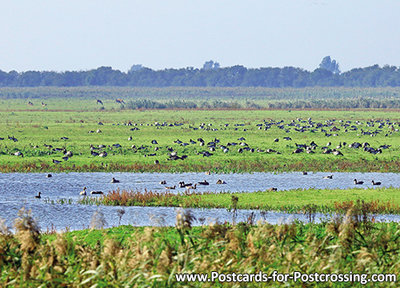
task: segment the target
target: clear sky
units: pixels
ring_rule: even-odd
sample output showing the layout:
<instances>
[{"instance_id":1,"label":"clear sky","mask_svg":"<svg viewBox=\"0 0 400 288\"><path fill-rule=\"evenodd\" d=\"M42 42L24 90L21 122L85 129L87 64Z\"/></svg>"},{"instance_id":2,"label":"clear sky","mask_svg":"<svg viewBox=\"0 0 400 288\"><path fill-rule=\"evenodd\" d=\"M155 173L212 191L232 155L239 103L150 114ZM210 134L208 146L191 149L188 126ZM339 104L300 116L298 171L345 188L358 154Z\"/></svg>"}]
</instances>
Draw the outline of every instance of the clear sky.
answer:
<instances>
[{"instance_id":1,"label":"clear sky","mask_svg":"<svg viewBox=\"0 0 400 288\"><path fill-rule=\"evenodd\" d=\"M0 8L0 70L7 71L48 70L57 71L93 69L102 66L110 66L125 72L134 64L140 64L153 69L192 67L201 67L205 61L212 60L219 62L223 66L243 65L247 67L278 67L291 66L314 70L327 54L339 62L342 71L376 64L400 66L400 0L184 0L18 0L14 1L2 1Z\"/></svg>"}]
</instances>

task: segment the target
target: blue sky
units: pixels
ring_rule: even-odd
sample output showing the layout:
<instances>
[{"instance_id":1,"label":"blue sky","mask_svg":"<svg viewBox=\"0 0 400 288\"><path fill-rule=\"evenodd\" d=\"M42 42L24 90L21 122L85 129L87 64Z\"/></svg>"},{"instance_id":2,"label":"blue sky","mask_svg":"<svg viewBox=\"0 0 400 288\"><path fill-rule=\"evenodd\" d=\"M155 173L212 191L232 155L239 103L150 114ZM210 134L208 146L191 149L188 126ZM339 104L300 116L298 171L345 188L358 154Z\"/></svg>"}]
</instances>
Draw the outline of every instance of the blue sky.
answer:
<instances>
[{"instance_id":1,"label":"blue sky","mask_svg":"<svg viewBox=\"0 0 400 288\"><path fill-rule=\"evenodd\" d=\"M109 0L50 0L19 0L15 1L4 1L0 6L0 69L4 71L50 70L54 71L85 70L107 65L125 72L134 64L140 64L153 69L192 67L201 67L206 60L218 61L222 66L243 65L247 67L275 67L294 66L314 71L324 56L329 55L338 61L342 71L376 64L400 66L400 1L396 0L278 0L249 0L245 1L225 0L140 0Z\"/></svg>"}]
</instances>

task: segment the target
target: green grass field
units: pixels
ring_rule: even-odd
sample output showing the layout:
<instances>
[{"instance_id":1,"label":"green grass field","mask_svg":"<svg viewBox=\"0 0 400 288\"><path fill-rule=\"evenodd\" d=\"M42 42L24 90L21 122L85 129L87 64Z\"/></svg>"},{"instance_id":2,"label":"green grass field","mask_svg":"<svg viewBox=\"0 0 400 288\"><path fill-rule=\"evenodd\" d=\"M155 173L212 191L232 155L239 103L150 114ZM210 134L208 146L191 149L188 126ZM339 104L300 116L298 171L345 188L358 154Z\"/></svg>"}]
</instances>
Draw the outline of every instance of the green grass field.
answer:
<instances>
[{"instance_id":1,"label":"green grass field","mask_svg":"<svg viewBox=\"0 0 400 288\"><path fill-rule=\"evenodd\" d=\"M0 137L5 139L0 141L0 171L5 172L15 171L24 172L49 171L165 171L169 172L198 171L235 172L268 171L384 171L398 172L400 168L399 113L382 110L368 111L295 111L273 110L219 110L203 111L199 110L91 111L84 112L72 111L0 111ZM376 150L382 145L392 145L387 149L382 149L382 153L374 154L364 152L363 148L355 149L347 146L353 142L368 143ZM296 147L295 143L308 145L313 141L318 145L313 154L302 153L292 154ZM340 144L347 143L338 150L344 155L323 154L321 147L325 146L331 141L330 149L335 149ZM185 160L168 161L169 147L179 156L188 155ZM300 132L295 130L309 126L307 118L312 118L313 123L329 124L324 127L309 127ZM74 154L66 161L62 160L63 151L55 151L55 148L66 149ZM106 158L91 155L90 145L94 145L96 153L107 152ZM206 143L219 139L214 151L210 151ZM171 124L180 123L181 126L156 126L155 122ZM344 126L347 120L358 129L356 131ZM204 139L206 145L200 147L198 138ZM189 145L185 146L173 142L178 139ZM228 147L230 152L224 153L220 145ZM202 153L207 151L214 155L205 158ZM371 133L378 132L372 136L362 135L362 131ZM239 148L247 148L255 150L239 152ZM10 141L7 136L15 137L19 142ZM266 123L273 123L268 130L264 130ZM236 142L237 146L226 146L228 142ZM367 123L372 120L385 122L382 127L379 122ZM339 131L331 132L332 127L338 127ZM112 144L121 144L120 148L113 147ZM24 157L13 155L19 151ZM245 142L248 146L240 146L240 142ZM62 162L54 165L53 159ZM190 139L194 140L197 144L190 144ZM158 144L152 144L151 140L157 140ZM98 145L106 145L98 150ZM337 121L328 123L332 118ZM283 140L289 136L292 140ZM159 160L159 164L154 164L155 160ZM198 129L203 122L203 129ZM95 133L99 128L102 133ZM245 126L234 126L241 123ZM258 124L263 124L260 130ZM238 140L243 136L245 140Z\"/></svg>"}]
</instances>

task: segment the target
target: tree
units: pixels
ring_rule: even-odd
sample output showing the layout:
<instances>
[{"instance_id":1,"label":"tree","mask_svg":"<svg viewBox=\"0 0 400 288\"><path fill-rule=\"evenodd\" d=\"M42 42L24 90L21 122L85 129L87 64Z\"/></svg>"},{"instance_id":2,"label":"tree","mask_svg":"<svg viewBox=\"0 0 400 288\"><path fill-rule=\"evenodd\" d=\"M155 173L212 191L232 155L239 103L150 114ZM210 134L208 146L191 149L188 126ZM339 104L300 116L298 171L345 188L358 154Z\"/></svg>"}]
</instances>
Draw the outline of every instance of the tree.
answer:
<instances>
[{"instance_id":1,"label":"tree","mask_svg":"<svg viewBox=\"0 0 400 288\"><path fill-rule=\"evenodd\" d=\"M132 65L129 71L128 72L128 73L132 73L138 71L139 71L144 68L142 65L143 64L135 64L133 65Z\"/></svg>"},{"instance_id":2,"label":"tree","mask_svg":"<svg viewBox=\"0 0 400 288\"><path fill-rule=\"evenodd\" d=\"M331 60L331 57L329 56L327 56L323 58L319 66L319 68L327 70L335 74L339 74L340 72L339 67L339 63L335 60Z\"/></svg>"},{"instance_id":3,"label":"tree","mask_svg":"<svg viewBox=\"0 0 400 288\"><path fill-rule=\"evenodd\" d=\"M217 62L215 62L212 60L208 61L206 61L203 66L203 70L216 70L220 68L220 64Z\"/></svg>"}]
</instances>

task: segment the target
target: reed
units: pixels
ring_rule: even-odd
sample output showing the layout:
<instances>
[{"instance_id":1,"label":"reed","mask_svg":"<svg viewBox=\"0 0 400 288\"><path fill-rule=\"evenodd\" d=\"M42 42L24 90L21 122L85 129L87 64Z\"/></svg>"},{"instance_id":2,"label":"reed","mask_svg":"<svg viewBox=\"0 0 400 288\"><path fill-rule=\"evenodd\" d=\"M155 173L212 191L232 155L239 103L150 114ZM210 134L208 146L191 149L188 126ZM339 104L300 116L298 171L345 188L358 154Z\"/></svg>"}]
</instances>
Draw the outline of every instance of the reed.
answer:
<instances>
[{"instance_id":1,"label":"reed","mask_svg":"<svg viewBox=\"0 0 400 288\"><path fill-rule=\"evenodd\" d=\"M256 273L260 271L270 274L275 270L284 273L299 271L306 273L388 273L399 274L400 250L399 223L365 223L354 218L350 212L345 216L318 224L294 222L290 224L274 225L260 222L256 224L250 219L235 225L214 223L208 226L193 227L191 212L186 210L178 213L176 227L142 227L122 226L109 229L94 229L61 233L40 233L29 213L22 212L18 221L16 234L9 233L6 229L0 230L0 286L5 287L91 287L95 286L108 287L123 287L127 286L140 287L229 287L240 283L216 282L176 282L175 273L205 273L210 275L211 271L222 273ZM321 287L321 283L312 282L306 283L288 281L287 285L294 287ZM365 283L350 282L341 283L341 287L365 287ZM245 287L265 287L265 283L244 282ZM381 282L378 287L393 287L394 282ZM327 282L324 286L333 287L335 283Z\"/></svg>"}]
</instances>

